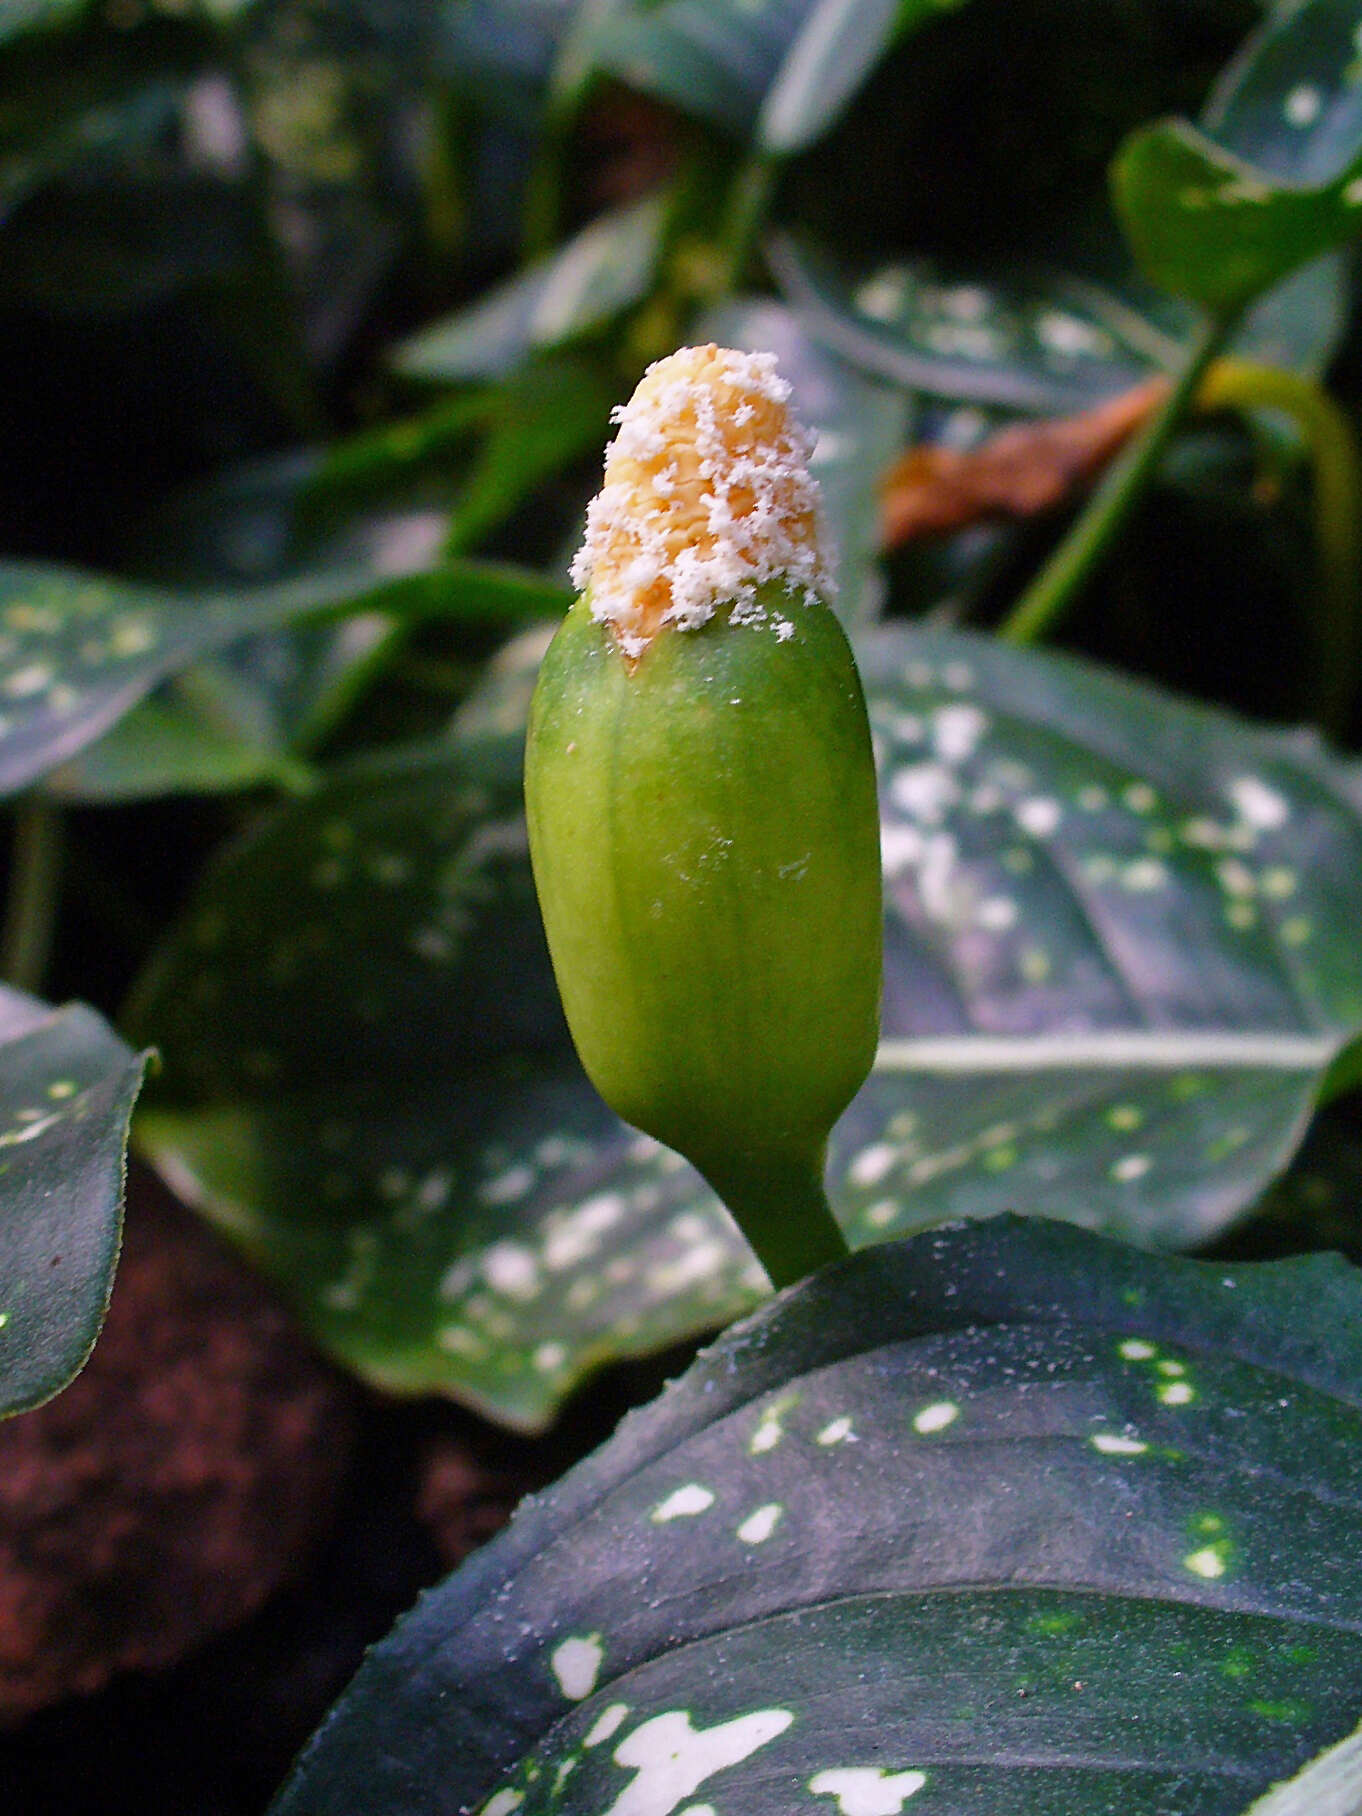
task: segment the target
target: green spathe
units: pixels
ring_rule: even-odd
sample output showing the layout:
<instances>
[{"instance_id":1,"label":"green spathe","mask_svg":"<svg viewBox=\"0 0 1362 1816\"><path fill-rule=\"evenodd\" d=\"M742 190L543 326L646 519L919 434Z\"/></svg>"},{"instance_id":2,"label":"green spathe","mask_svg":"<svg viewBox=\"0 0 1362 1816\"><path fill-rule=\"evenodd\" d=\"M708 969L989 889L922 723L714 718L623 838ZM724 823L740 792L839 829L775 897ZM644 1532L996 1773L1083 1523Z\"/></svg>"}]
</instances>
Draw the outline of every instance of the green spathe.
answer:
<instances>
[{"instance_id":1,"label":"green spathe","mask_svg":"<svg viewBox=\"0 0 1362 1816\"><path fill-rule=\"evenodd\" d=\"M836 1250L811 1232L828 1217L820 1183L827 1132L866 1076L876 1048L881 967L881 908L878 818L869 731L856 665L837 619L826 605L771 582L758 591L762 620L733 623L730 603L699 629L663 629L631 660L581 597L569 612L543 663L530 717L525 777L531 853L554 968L576 1045L594 1085L621 1116L687 1156L725 1199L778 1285Z\"/></svg>"}]
</instances>

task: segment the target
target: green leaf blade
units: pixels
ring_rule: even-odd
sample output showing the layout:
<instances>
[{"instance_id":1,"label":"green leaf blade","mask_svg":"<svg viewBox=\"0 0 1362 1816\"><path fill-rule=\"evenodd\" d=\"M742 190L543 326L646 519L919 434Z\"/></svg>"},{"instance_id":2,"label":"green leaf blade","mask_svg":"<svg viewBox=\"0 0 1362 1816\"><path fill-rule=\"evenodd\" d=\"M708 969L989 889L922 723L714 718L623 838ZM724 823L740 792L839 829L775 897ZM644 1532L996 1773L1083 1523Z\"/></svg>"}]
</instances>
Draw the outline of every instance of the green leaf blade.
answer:
<instances>
[{"instance_id":1,"label":"green leaf blade","mask_svg":"<svg viewBox=\"0 0 1362 1816\"><path fill-rule=\"evenodd\" d=\"M1145 1258L1060 1227L1002 1220L873 1251L807 1282L729 1333L673 1388L549 1494L527 1504L506 1535L422 1603L368 1661L276 1804L277 1816L333 1816L362 1779L374 1816L427 1816L444 1796L472 1808L630 1809L666 1734L697 1771L682 1793L753 1811L832 1808L818 1797L893 1791L927 1809L1088 1816L1111 1810L1227 1816L1354 1728L1362 1659L1362 1587L1352 1550L1362 1519L1355 1451L1360 1391L1356 1273L1324 1260L1234 1270Z\"/></svg>"},{"instance_id":2,"label":"green leaf blade","mask_svg":"<svg viewBox=\"0 0 1362 1816\"><path fill-rule=\"evenodd\" d=\"M93 1011L77 1004L58 1011L0 987L0 1273L0 1417L28 1409L55 1394L79 1370L95 1341L108 1301L120 1241L124 1164L130 1115L142 1080L144 1061L119 1040Z\"/></svg>"}]
</instances>

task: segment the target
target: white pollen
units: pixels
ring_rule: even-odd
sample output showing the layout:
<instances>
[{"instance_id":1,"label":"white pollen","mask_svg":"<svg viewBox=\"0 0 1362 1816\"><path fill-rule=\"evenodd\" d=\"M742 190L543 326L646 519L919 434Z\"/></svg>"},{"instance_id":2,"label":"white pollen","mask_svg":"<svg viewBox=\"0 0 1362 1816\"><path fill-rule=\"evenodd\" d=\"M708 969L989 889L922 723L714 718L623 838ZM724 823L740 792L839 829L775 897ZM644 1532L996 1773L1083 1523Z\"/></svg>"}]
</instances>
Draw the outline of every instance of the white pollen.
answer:
<instances>
[{"instance_id":1,"label":"white pollen","mask_svg":"<svg viewBox=\"0 0 1362 1816\"><path fill-rule=\"evenodd\" d=\"M664 1524L678 1518L694 1517L703 1513L714 1504L715 1497L712 1491L697 1483L690 1483L676 1490L655 1507L650 1516L653 1523Z\"/></svg>"},{"instance_id":2,"label":"white pollen","mask_svg":"<svg viewBox=\"0 0 1362 1816\"><path fill-rule=\"evenodd\" d=\"M1225 1575L1226 1563L1221 1553L1214 1548L1208 1547L1191 1554L1183 1559L1184 1567L1194 1574L1208 1580L1213 1580Z\"/></svg>"},{"instance_id":3,"label":"white pollen","mask_svg":"<svg viewBox=\"0 0 1362 1816\"><path fill-rule=\"evenodd\" d=\"M1322 110L1323 101L1319 89L1309 84L1300 84L1291 90L1286 97L1283 107L1284 116L1290 125L1300 128L1307 127L1317 120Z\"/></svg>"},{"instance_id":4,"label":"white pollen","mask_svg":"<svg viewBox=\"0 0 1362 1816\"><path fill-rule=\"evenodd\" d=\"M1156 1347L1145 1339L1131 1338L1121 1342L1118 1347L1118 1353L1125 1359L1131 1361L1141 1361L1153 1359L1157 1353Z\"/></svg>"},{"instance_id":5,"label":"white pollen","mask_svg":"<svg viewBox=\"0 0 1362 1816\"><path fill-rule=\"evenodd\" d=\"M495 1793L482 1808L478 1816L508 1816L524 1802L524 1793L517 1790L507 1788Z\"/></svg>"},{"instance_id":6,"label":"white pollen","mask_svg":"<svg viewBox=\"0 0 1362 1816\"><path fill-rule=\"evenodd\" d=\"M1150 1170L1152 1163L1150 1156L1143 1154L1131 1154L1116 1162L1111 1169L1111 1176L1116 1182L1127 1183L1140 1179Z\"/></svg>"}]
</instances>

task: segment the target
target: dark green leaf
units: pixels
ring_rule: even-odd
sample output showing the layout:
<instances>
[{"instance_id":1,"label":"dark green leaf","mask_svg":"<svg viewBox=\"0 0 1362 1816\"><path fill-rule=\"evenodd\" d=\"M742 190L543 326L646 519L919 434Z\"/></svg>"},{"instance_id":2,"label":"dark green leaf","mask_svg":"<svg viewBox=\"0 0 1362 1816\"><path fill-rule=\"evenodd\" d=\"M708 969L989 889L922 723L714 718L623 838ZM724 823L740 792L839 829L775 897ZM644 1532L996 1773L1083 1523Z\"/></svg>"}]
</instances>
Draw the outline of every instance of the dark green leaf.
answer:
<instances>
[{"instance_id":1,"label":"dark green leaf","mask_svg":"<svg viewBox=\"0 0 1362 1816\"><path fill-rule=\"evenodd\" d=\"M665 200L652 196L597 219L553 255L483 296L468 309L426 328L397 347L391 357L394 367L406 377L445 383L500 376L520 365L533 352L555 346L605 322L641 298L650 283L660 251Z\"/></svg>"},{"instance_id":2,"label":"dark green leaf","mask_svg":"<svg viewBox=\"0 0 1362 1816\"><path fill-rule=\"evenodd\" d=\"M829 128L879 60L892 39L961 4L961 0L814 0L764 97L756 127L756 141L763 150L779 155L789 155L805 149Z\"/></svg>"},{"instance_id":3,"label":"dark green leaf","mask_svg":"<svg viewBox=\"0 0 1362 1816\"><path fill-rule=\"evenodd\" d=\"M875 1072L834 1135L830 1190L853 1242L866 1243L949 1218L1021 1207L1095 1223L1148 1244L1198 1246L1245 1212L1290 1160L1334 1058L1362 1026L1362 975L1352 958L1362 847L1358 778L1301 734L1265 733L1052 656L1027 654L974 637L883 628L859 645L883 766L887 917L885 1040ZM287 809L221 862L139 992L136 1034L165 1048L167 1093L139 1127L155 1163L265 1263L330 1350L387 1385L448 1391L522 1427L543 1425L574 1383L607 1356L636 1354L720 1322L763 1288L739 1234L692 1172L606 1115L570 1058L548 972L522 842L516 754L535 649L525 645L517 667L466 713L453 744L354 772Z\"/></svg>"},{"instance_id":4,"label":"dark green leaf","mask_svg":"<svg viewBox=\"0 0 1362 1816\"><path fill-rule=\"evenodd\" d=\"M910 390L956 402L1034 413L1061 413L1086 407L1178 359L1178 340L1117 294L1060 273L1039 274L1028 282L1011 275L1004 281L945 274L929 263L898 264L875 271L851 290L826 261L782 234L773 241L769 255L782 290L807 334L861 371Z\"/></svg>"},{"instance_id":5,"label":"dark green leaf","mask_svg":"<svg viewBox=\"0 0 1362 1816\"><path fill-rule=\"evenodd\" d=\"M0 658L6 666L0 684L0 793L13 792L75 756L117 723L165 678L249 635L323 614L337 616L376 606L414 615L446 615L523 623L562 598L559 590L520 570L479 563L449 563L426 573L404 571L404 561L392 550L387 567L368 561L289 582L230 593L177 594L56 568L20 563L0 564ZM163 725L147 731L144 750L124 749L110 761L110 778L89 783L93 795L138 792L163 785L167 750ZM510 481L504 472L505 454L498 453L466 506L471 518L492 516ZM582 432L570 420L548 426L543 439ZM415 553L428 564L433 551L425 544ZM79 793L80 779L70 775L66 785ZM146 768L148 781L135 780L138 768ZM259 760L271 761L267 744Z\"/></svg>"},{"instance_id":6,"label":"dark green leaf","mask_svg":"<svg viewBox=\"0 0 1362 1816\"><path fill-rule=\"evenodd\" d=\"M905 1808L956 1816L1230 1816L1354 1731L1362 1672L1362 1284L1336 1257L1247 1269L1153 1259L1058 1226L1003 1219L869 1252L802 1285L727 1334L684 1377L550 1492L524 1505L510 1529L419 1605L369 1657L274 1806L276 1816L343 1816L361 1796L368 1816L435 1816L450 1809L664 1816L679 1809L893 1816Z\"/></svg>"},{"instance_id":7,"label":"dark green leaf","mask_svg":"<svg viewBox=\"0 0 1362 1816\"><path fill-rule=\"evenodd\" d=\"M601 9L583 48L592 65L742 137L752 132L763 100L786 54L812 9L813 0L760 0L744 6L740 0L661 0L651 7L634 2Z\"/></svg>"},{"instance_id":8,"label":"dark green leaf","mask_svg":"<svg viewBox=\"0 0 1362 1816\"><path fill-rule=\"evenodd\" d=\"M1114 196L1132 247L1147 274L1161 287L1219 313L1233 313L1307 262L1351 238L1362 225L1362 100L1357 33L1362 27L1362 7L1354 0L1307 0L1275 12L1227 72L1203 118L1201 130L1182 120L1165 120L1130 136L1113 165Z\"/></svg>"},{"instance_id":9,"label":"dark green leaf","mask_svg":"<svg viewBox=\"0 0 1362 1816\"><path fill-rule=\"evenodd\" d=\"M79 1004L56 1010L0 985L0 1317L0 1416L28 1409L55 1394L81 1367L95 1341L107 1305L119 1247L128 1122L142 1078L143 1060L116 1038L98 1015Z\"/></svg>"}]
</instances>

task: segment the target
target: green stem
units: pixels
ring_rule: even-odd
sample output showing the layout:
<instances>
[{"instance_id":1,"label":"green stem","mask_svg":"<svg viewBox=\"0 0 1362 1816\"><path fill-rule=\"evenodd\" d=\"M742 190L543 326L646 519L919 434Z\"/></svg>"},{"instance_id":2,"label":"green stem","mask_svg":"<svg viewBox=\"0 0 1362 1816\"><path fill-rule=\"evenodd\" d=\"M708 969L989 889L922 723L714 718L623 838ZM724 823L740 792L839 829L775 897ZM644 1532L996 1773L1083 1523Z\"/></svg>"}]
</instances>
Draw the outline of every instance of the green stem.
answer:
<instances>
[{"instance_id":1,"label":"green stem","mask_svg":"<svg viewBox=\"0 0 1362 1816\"><path fill-rule=\"evenodd\" d=\"M1238 316L1229 314L1212 318L1194 341L1183 368L1165 400L1110 468L1074 525L998 631L1003 640L1018 644L1032 644L1048 634L1071 605L1132 514L1176 430L1197 393L1203 377L1237 322Z\"/></svg>"},{"instance_id":2,"label":"green stem","mask_svg":"<svg viewBox=\"0 0 1362 1816\"><path fill-rule=\"evenodd\" d=\"M831 1210L823 1184L825 1149L808 1158L785 1155L725 1155L720 1165L704 1172L743 1232L776 1290L780 1289L848 1256L850 1249Z\"/></svg>"},{"instance_id":3,"label":"green stem","mask_svg":"<svg viewBox=\"0 0 1362 1816\"><path fill-rule=\"evenodd\" d=\"M61 866L62 829L60 812L49 803L33 800L18 806L13 836L11 882L0 952L0 975L15 988L39 992L52 943Z\"/></svg>"},{"instance_id":4,"label":"green stem","mask_svg":"<svg viewBox=\"0 0 1362 1816\"><path fill-rule=\"evenodd\" d=\"M543 123L539 145L526 182L522 234L522 263L529 265L551 253L558 242L562 224L564 183L573 118L571 110L551 105Z\"/></svg>"},{"instance_id":5,"label":"green stem","mask_svg":"<svg viewBox=\"0 0 1362 1816\"><path fill-rule=\"evenodd\" d=\"M757 238L764 224L781 168L781 160L772 153L756 153L747 158L738 171L730 191L722 245L722 262L719 296L724 298L737 290L745 279Z\"/></svg>"},{"instance_id":6,"label":"green stem","mask_svg":"<svg viewBox=\"0 0 1362 1816\"><path fill-rule=\"evenodd\" d=\"M1319 604L1319 717L1336 734L1345 730L1357 680L1359 593L1359 570L1362 565L1362 463L1356 438L1346 414L1317 382L1293 372L1225 358L1212 365L1197 397L1204 409L1273 410L1292 420L1309 449L1313 470L1313 518L1320 573Z\"/></svg>"}]
</instances>

